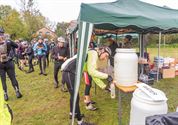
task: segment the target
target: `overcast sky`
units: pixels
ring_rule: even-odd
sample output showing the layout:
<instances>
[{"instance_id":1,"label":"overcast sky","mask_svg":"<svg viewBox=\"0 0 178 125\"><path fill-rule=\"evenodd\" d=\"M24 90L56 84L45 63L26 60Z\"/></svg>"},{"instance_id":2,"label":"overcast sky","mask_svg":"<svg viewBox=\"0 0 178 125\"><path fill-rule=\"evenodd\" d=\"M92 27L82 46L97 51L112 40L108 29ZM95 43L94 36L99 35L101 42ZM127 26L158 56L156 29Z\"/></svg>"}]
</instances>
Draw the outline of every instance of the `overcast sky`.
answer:
<instances>
[{"instance_id":1,"label":"overcast sky","mask_svg":"<svg viewBox=\"0 0 178 125\"><path fill-rule=\"evenodd\" d=\"M80 4L83 3L93 3L108 2L112 2L116 0L35 0L37 4L37 5L44 16L49 18L51 21L60 22L64 21L66 22L70 22L68 21L73 20L77 19L79 12L80 8ZM178 0L141 0L152 4L163 6L165 5L171 8L178 9ZM14 8L19 9L18 0L0 0L0 5L3 4L10 5Z\"/></svg>"}]
</instances>

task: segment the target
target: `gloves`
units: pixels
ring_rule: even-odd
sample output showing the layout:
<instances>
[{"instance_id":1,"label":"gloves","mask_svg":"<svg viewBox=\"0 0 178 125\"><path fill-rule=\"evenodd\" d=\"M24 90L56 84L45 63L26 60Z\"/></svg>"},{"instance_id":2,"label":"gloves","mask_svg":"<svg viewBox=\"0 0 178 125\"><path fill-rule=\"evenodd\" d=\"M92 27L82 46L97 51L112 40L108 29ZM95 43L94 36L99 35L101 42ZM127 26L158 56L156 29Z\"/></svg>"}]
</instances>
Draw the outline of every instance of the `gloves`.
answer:
<instances>
[{"instance_id":1,"label":"gloves","mask_svg":"<svg viewBox=\"0 0 178 125\"><path fill-rule=\"evenodd\" d=\"M108 76L107 80L110 84L113 80L112 76L108 75Z\"/></svg>"}]
</instances>

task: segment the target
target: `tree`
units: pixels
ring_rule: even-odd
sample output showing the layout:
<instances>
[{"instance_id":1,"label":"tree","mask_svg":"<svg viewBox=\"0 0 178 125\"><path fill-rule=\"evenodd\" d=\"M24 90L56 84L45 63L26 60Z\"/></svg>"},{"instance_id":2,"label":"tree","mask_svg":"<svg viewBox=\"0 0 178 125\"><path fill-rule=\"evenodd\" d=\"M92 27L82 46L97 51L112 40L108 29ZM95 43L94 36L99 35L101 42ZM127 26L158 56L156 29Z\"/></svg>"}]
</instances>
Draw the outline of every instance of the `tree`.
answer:
<instances>
[{"instance_id":1,"label":"tree","mask_svg":"<svg viewBox=\"0 0 178 125\"><path fill-rule=\"evenodd\" d=\"M0 8L0 20L2 20L8 16L11 12L12 10L11 6L7 5L1 5Z\"/></svg>"},{"instance_id":2,"label":"tree","mask_svg":"<svg viewBox=\"0 0 178 125\"><path fill-rule=\"evenodd\" d=\"M18 12L14 9L13 9L9 6L5 6L1 5L0 8L0 26L2 26L5 30L6 33L10 34L11 37L12 35L12 39L16 39L20 37L26 38L27 37L25 27L22 20L20 16L20 13Z\"/></svg>"},{"instance_id":3,"label":"tree","mask_svg":"<svg viewBox=\"0 0 178 125\"><path fill-rule=\"evenodd\" d=\"M20 17L20 15L16 10L12 10L10 14L4 19L3 26L6 32L10 34L12 37L13 35L12 39L23 38L27 38L27 32L26 34L25 26L22 21Z\"/></svg>"},{"instance_id":4,"label":"tree","mask_svg":"<svg viewBox=\"0 0 178 125\"><path fill-rule=\"evenodd\" d=\"M37 6L36 7L36 2L33 0L17 0L20 1L20 12L16 11L16 10L11 8L11 6L8 6L0 5L0 26L3 26L7 33L9 33L12 37L13 35L13 39L20 38L22 38L28 40L32 39L34 33L43 27L46 27L49 22L46 19L40 12ZM47 26L55 26L51 24Z\"/></svg>"},{"instance_id":5,"label":"tree","mask_svg":"<svg viewBox=\"0 0 178 125\"><path fill-rule=\"evenodd\" d=\"M46 20L44 16L42 15L36 6L36 2L35 4L34 0L20 0L21 4L21 11L25 25L26 25L28 32L28 36L31 37L32 37L35 32L41 28L46 26Z\"/></svg>"},{"instance_id":6,"label":"tree","mask_svg":"<svg viewBox=\"0 0 178 125\"><path fill-rule=\"evenodd\" d=\"M55 32L58 36L61 36L66 37L66 30L69 24L64 22L60 23L58 21Z\"/></svg>"},{"instance_id":7,"label":"tree","mask_svg":"<svg viewBox=\"0 0 178 125\"><path fill-rule=\"evenodd\" d=\"M0 8L0 26L3 26L4 21L11 12L12 10L13 9L9 6L7 5L3 6L5 5L1 5Z\"/></svg>"}]
</instances>

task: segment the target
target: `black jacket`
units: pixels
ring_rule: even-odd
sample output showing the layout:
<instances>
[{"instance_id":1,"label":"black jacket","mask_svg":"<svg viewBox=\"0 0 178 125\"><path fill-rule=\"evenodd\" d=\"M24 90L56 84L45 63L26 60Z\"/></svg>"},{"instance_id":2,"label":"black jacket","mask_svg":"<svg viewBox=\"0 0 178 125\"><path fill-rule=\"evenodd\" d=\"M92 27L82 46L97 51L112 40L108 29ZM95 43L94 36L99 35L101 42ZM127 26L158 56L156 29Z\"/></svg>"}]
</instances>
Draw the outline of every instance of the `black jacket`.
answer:
<instances>
[{"instance_id":1,"label":"black jacket","mask_svg":"<svg viewBox=\"0 0 178 125\"><path fill-rule=\"evenodd\" d=\"M7 53L9 54L12 49L17 48L18 48L18 44L17 44L11 40L7 40L6 43L7 41Z\"/></svg>"},{"instance_id":2,"label":"black jacket","mask_svg":"<svg viewBox=\"0 0 178 125\"><path fill-rule=\"evenodd\" d=\"M32 46L29 46L26 51L26 54L29 56L33 56L34 54Z\"/></svg>"},{"instance_id":3,"label":"black jacket","mask_svg":"<svg viewBox=\"0 0 178 125\"><path fill-rule=\"evenodd\" d=\"M116 53L116 49L119 48L118 44L116 42L112 42L114 43L110 45L109 48L110 48L112 53L111 54L110 61L112 66L114 66L114 56Z\"/></svg>"},{"instance_id":4,"label":"black jacket","mask_svg":"<svg viewBox=\"0 0 178 125\"><path fill-rule=\"evenodd\" d=\"M53 48L51 55L52 53L52 58L55 59L56 62L63 63L64 61L63 60L59 60L58 57L59 56L61 56L65 58L66 57L68 57L68 49L64 47L60 48L61 47L57 47Z\"/></svg>"},{"instance_id":5,"label":"black jacket","mask_svg":"<svg viewBox=\"0 0 178 125\"><path fill-rule=\"evenodd\" d=\"M17 44L11 40L6 40L7 44L7 53L9 60L12 60L14 58L15 54L15 48L18 48L18 44Z\"/></svg>"}]
</instances>

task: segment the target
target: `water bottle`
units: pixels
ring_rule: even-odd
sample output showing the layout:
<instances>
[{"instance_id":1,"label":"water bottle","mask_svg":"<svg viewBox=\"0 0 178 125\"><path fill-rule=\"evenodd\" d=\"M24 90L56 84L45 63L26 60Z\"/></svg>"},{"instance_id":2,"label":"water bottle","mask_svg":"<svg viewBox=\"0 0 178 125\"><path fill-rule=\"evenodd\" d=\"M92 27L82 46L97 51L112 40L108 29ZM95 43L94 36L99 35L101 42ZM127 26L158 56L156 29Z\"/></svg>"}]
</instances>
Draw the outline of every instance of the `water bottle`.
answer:
<instances>
[{"instance_id":1,"label":"water bottle","mask_svg":"<svg viewBox=\"0 0 178 125\"><path fill-rule=\"evenodd\" d=\"M113 83L112 82L110 86L111 90L111 97L113 100L116 96L115 91L115 84Z\"/></svg>"}]
</instances>

